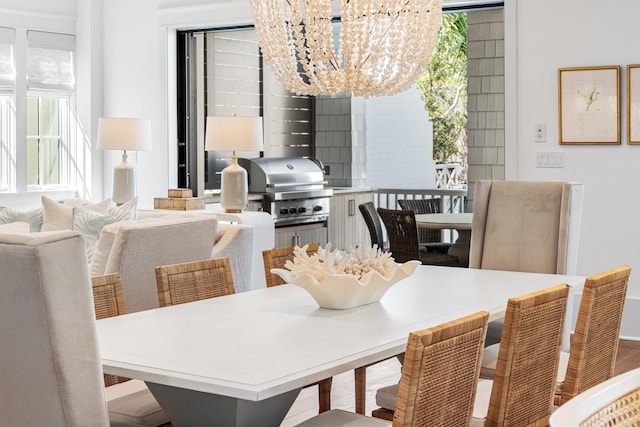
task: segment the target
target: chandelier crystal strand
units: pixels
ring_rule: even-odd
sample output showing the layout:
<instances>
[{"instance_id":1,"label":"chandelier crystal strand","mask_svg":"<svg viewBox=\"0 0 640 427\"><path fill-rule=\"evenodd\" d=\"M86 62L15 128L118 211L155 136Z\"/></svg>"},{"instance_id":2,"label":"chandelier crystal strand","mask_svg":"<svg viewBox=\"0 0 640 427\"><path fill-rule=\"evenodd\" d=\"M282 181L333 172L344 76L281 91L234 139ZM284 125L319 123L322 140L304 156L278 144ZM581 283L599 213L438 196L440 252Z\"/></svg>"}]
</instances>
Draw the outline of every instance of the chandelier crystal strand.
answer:
<instances>
[{"instance_id":1,"label":"chandelier crystal strand","mask_svg":"<svg viewBox=\"0 0 640 427\"><path fill-rule=\"evenodd\" d=\"M436 43L442 10L442 0L342 0L339 15L341 26L339 36L335 37L332 22L331 0L251 0L258 40L265 60L273 70L280 82L291 91L299 95L326 96L352 95L365 97L394 94L407 89L425 70Z\"/></svg>"}]
</instances>

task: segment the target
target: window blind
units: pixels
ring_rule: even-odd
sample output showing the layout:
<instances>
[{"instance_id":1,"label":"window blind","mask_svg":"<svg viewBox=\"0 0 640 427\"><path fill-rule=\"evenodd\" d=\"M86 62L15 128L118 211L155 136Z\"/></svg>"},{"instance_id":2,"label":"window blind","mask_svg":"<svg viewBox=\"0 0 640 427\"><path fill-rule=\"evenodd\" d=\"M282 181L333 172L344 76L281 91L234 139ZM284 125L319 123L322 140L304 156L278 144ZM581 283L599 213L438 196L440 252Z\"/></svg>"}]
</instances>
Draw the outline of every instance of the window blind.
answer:
<instances>
[{"instance_id":1,"label":"window blind","mask_svg":"<svg viewBox=\"0 0 640 427\"><path fill-rule=\"evenodd\" d=\"M34 31L27 31L28 42L27 61L27 81L28 89L61 90L73 90L75 85L74 61L75 45L75 39L73 35Z\"/></svg>"},{"instance_id":2,"label":"window blind","mask_svg":"<svg viewBox=\"0 0 640 427\"><path fill-rule=\"evenodd\" d=\"M15 29L12 28L0 27L0 87L13 87L15 84L16 73L15 68L15 63L13 53L15 42Z\"/></svg>"}]
</instances>

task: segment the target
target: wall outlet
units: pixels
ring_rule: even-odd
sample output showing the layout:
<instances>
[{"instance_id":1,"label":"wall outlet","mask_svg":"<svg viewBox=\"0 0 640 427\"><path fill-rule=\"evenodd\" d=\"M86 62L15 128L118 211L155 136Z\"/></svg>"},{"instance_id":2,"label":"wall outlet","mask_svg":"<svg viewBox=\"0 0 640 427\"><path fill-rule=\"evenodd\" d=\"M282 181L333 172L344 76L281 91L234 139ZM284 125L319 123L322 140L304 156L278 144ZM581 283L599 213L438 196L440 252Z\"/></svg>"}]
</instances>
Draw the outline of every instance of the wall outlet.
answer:
<instances>
[{"instance_id":1,"label":"wall outlet","mask_svg":"<svg viewBox=\"0 0 640 427\"><path fill-rule=\"evenodd\" d=\"M564 152L536 152L536 167L541 168L560 168L564 167Z\"/></svg>"}]
</instances>

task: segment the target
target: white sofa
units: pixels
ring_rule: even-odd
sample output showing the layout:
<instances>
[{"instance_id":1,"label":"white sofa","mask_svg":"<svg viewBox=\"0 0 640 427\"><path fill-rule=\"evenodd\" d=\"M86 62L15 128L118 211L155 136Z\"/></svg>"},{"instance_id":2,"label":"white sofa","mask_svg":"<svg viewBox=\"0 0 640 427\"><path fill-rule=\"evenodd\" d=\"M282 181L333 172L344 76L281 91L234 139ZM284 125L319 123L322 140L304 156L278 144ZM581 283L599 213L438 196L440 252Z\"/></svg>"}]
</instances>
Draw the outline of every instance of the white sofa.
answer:
<instances>
[{"instance_id":1,"label":"white sofa","mask_svg":"<svg viewBox=\"0 0 640 427\"><path fill-rule=\"evenodd\" d=\"M167 265L218 257L229 256L232 266L232 271L236 292L242 292L250 289L252 275L253 227L249 225L220 223L214 215L155 214L157 215L142 215L142 219L125 221L111 224L104 227L96 246L90 265L90 272L92 276L118 272L121 276L127 312L133 312L158 307L155 267L161 265Z\"/></svg>"},{"instance_id":2,"label":"white sofa","mask_svg":"<svg viewBox=\"0 0 640 427\"><path fill-rule=\"evenodd\" d=\"M247 224L239 224L211 213L184 211L136 210L135 200L118 207L110 207L109 200L96 203L79 199L65 200L63 204L43 196L41 207L31 206L27 208L0 207L0 234L70 229L80 231L84 237L87 256L90 260L90 272L92 276L116 272L121 273L128 312L158 307L155 274L155 266L226 256L230 258L236 293L252 289L255 257L254 238L254 226Z\"/></svg>"}]
</instances>

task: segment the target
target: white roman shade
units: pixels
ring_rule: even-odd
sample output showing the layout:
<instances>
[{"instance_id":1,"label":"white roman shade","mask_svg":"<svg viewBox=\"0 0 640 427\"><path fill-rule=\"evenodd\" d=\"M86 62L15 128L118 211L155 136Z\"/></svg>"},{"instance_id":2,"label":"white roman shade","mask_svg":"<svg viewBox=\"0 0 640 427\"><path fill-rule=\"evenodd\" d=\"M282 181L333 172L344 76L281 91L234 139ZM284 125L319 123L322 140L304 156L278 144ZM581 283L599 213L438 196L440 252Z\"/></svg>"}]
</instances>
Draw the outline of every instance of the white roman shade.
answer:
<instances>
[{"instance_id":1,"label":"white roman shade","mask_svg":"<svg viewBox=\"0 0 640 427\"><path fill-rule=\"evenodd\" d=\"M75 85L74 64L75 42L75 36L71 35L36 31L28 31L27 76L28 89L61 90L73 90Z\"/></svg>"},{"instance_id":2,"label":"white roman shade","mask_svg":"<svg viewBox=\"0 0 640 427\"><path fill-rule=\"evenodd\" d=\"M15 68L15 64L13 52L15 41L15 28L0 27L0 87L13 87L15 84L16 73Z\"/></svg>"}]
</instances>

